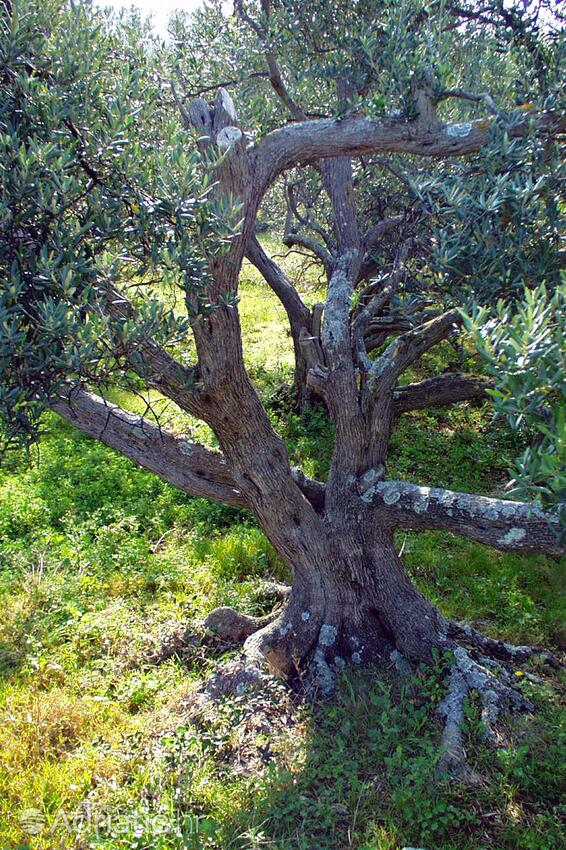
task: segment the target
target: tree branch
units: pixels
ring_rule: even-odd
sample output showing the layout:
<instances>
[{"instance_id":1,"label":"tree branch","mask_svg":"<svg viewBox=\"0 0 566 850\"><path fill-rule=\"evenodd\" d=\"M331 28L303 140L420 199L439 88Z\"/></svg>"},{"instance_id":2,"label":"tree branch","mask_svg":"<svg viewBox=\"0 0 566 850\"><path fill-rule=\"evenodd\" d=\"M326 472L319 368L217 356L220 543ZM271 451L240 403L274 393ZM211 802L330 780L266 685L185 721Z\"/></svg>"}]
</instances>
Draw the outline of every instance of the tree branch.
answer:
<instances>
[{"instance_id":1,"label":"tree branch","mask_svg":"<svg viewBox=\"0 0 566 850\"><path fill-rule=\"evenodd\" d=\"M84 389L79 385L73 385L63 391L51 404L52 409L84 433L101 441L178 488L193 496L210 499L232 505L247 507L243 496L236 487L226 461L221 454L163 430L142 417L125 410Z\"/></svg>"},{"instance_id":2,"label":"tree branch","mask_svg":"<svg viewBox=\"0 0 566 850\"><path fill-rule=\"evenodd\" d=\"M246 251L246 257L259 271L285 308L291 324L297 324L310 327L311 314L309 309L304 303L290 280L277 263L268 256L255 236L249 241Z\"/></svg>"},{"instance_id":3,"label":"tree branch","mask_svg":"<svg viewBox=\"0 0 566 850\"><path fill-rule=\"evenodd\" d=\"M197 86L191 89L184 85L184 98L196 98L211 92L215 92L219 89L237 85L255 78L266 78L269 76L267 71L258 71L247 74L205 86Z\"/></svg>"},{"instance_id":4,"label":"tree branch","mask_svg":"<svg viewBox=\"0 0 566 850\"><path fill-rule=\"evenodd\" d=\"M371 320L365 335L365 346L368 353L383 344L389 334L398 334L409 331L438 316L439 312L431 308L423 309L421 304L421 309L410 309L406 311L377 316ZM372 290L369 286L365 291Z\"/></svg>"},{"instance_id":5,"label":"tree branch","mask_svg":"<svg viewBox=\"0 0 566 850\"><path fill-rule=\"evenodd\" d=\"M497 115L498 113L491 95L487 92L480 93L476 94L459 88L455 88L442 91L435 98L437 103L450 98L456 98L478 103L483 103L492 114Z\"/></svg>"},{"instance_id":6,"label":"tree branch","mask_svg":"<svg viewBox=\"0 0 566 850\"><path fill-rule=\"evenodd\" d=\"M307 209L307 213L306 217L301 214L295 194L295 189L297 185L290 182L286 184L286 198L288 210L290 214L286 221L285 227L285 231L290 229L292 220L290 216L294 216L299 223L316 233L321 237L329 251L332 252L332 242L329 235L324 229L311 215L309 202L305 203ZM320 168L314 168L320 172Z\"/></svg>"},{"instance_id":7,"label":"tree branch","mask_svg":"<svg viewBox=\"0 0 566 850\"><path fill-rule=\"evenodd\" d=\"M328 277L331 275L334 260L331 254L323 245L312 238L300 233L289 230L285 232L282 242L287 247L299 246L311 251L321 262Z\"/></svg>"},{"instance_id":8,"label":"tree branch","mask_svg":"<svg viewBox=\"0 0 566 850\"><path fill-rule=\"evenodd\" d=\"M401 225L406 221L406 215L397 215L383 220L370 229L365 235L363 244L364 254L364 258L359 272L357 284L358 285L372 275L378 267L378 264L374 258L373 254L385 236L393 232L396 228L401 229Z\"/></svg>"},{"instance_id":9,"label":"tree branch","mask_svg":"<svg viewBox=\"0 0 566 850\"><path fill-rule=\"evenodd\" d=\"M121 338L117 339L117 349L126 356L132 369L152 386L177 403L183 410L201 418L203 412L194 388L198 377L198 366L188 367L180 363L170 354L152 339L146 336L129 343ZM98 304L103 313L119 324L136 318L136 309L124 293L99 281L96 286L100 298Z\"/></svg>"},{"instance_id":10,"label":"tree branch","mask_svg":"<svg viewBox=\"0 0 566 850\"><path fill-rule=\"evenodd\" d=\"M396 215L381 221L367 231L363 239L363 247L366 252L370 252L378 246L383 237L400 225L404 220L405 216L401 215Z\"/></svg>"},{"instance_id":11,"label":"tree branch","mask_svg":"<svg viewBox=\"0 0 566 850\"><path fill-rule=\"evenodd\" d=\"M367 303L356 313L352 328L352 340L359 362L368 372L372 372L374 364L368 359L365 341L370 323L390 300L399 285L406 276L406 270L404 264L408 256L413 240L407 240L399 246L391 272L378 282L374 282L380 286Z\"/></svg>"},{"instance_id":12,"label":"tree branch","mask_svg":"<svg viewBox=\"0 0 566 850\"><path fill-rule=\"evenodd\" d=\"M292 97L284 84L274 51L270 47L266 47L264 54L269 73L269 80L275 92L287 108L295 120L303 122L306 118L305 113ZM235 0L234 7L236 12L258 36L262 42L267 42L269 34L266 29L251 18L245 10L242 0ZM261 7L266 20L269 21L270 9L269 0L262 0Z\"/></svg>"},{"instance_id":13,"label":"tree branch","mask_svg":"<svg viewBox=\"0 0 566 850\"><path fill-rule=\"evenodd\" d=\"M323 360L318 331L315 332L312 313L302 300L291 282L280 267L266 254L255 235L249 242L246 253L247 258L258 269L285 309L289 322L295 350L296 382L302 382L307 380L306 369L323 365ZM301 359L305 365L301 367ZM301 392L303 387L297 387Z\"/></svg>"},{"instance_id":14,"label":"tree branch","mask_svg":"<svg viewBox=\"0 0 566 850\"><path fill-rule=\"evenodd\" d=\"M254 153L257 170L259 191L262 195L279 173L300 163L305 164L321 158L356 155L377 152L399 152L438 158L464 156L478 152L488 141L492 118L461 124L439 125L431 130L422 129L416 121L374 121L364 116L354 115L346 118L331 118L302 122L272 131L259 142ZM566 115L553 112L527 114L509 129L510 137L524 137L533 125L538 132L554 136L566 133Z\"/></svg>"},{"instance_id":15,"label":"tree branch","mask_svg":"<svg viewBox=\"0 0 566 850\"><path fill-rule=\"evenodd\" d=\"M385 281L382 289L376 294L371 299L355 316L352 322L351 331L352 344L359 364L365 371L372 372L373 363L368 356L366 345L366 335L368 327L373 317L390 301L400 277L400 272L395 272Z\"/></svg>"},{"instance_id":16,"label":"tree branch","mask_svg":"<svg viewBox=\"0 0 566 850\"><path fill-rule=\"evenodd\" d=\"M295 482L299 487L305 496L313 506L317 512L322 512L324 508L326 487L325 484L317 480L309 478L297 467L292 467L292 476Z\"/></svg>"},{"instance_id":17,"label":"tree branch","mask_svg":"<svg viewBox=\"0 0 566 850\"><path fill-rule=\"evenodd\" d=\"M102 442L158 476L168 483L195 497L209 499L234 506L249 507L243 495L236 486L227 461L221 453L185 439L159 427L142 417L125 410L86 390L79 384L69 384L51 403L51 409L83 433ZM291 470L294 481L317 512L323 511L325 484L308 477L297 467Z\"/></svg>"},{"instance_id":18,"label":"tree branch","mask_svg":"<svg viewBox=\"0 0 566 850\"><path fill-rule=\"evenodd\" d=\"M492 384L489 379L479 376L449 372L438 376L398 388L394 393L394 405L395 413L399 414L407 411L422 409L432 406L441 406L463 401L484 397Z\"/></svg>"},{"instance_id":19,"label":"tree branch","mask_svg":"<svg viewBox=\"0 0 566 850\"><path fill-rule=\"evenodd\" d=\"M438 529L450 532L504 551L529 552L539 552L558 557L565 551L558 538L558 518L533 504L484 497L437 488L429 488L401 481L377 481L361 495L363 501L375 508L394 528L410 528L418 530Z\"/></svg>"},{"instance_id":20,"label":"tree branch","mask_svg":"<svg viewBox=\"0 0 566 850\"><path fill-rule=\"evenodd\" d=\"M455 327L462 323L462 316L458 310L451 310L420 326L397 337L374 363L372 369L372 377L377 384L376 391L382 394L392 389L397 379L411 364L417 360L429 349L450 335Z\"/></svg>"},{"instance_id":21,"label":"tree branch","mask_svg":"<svg viewBox=\"0 0 566 850\"><path fill-rule=\"evenodd\" d=\"M285 194L287 206L287 213L284 228L283 242L287 247L300 246L311 252L322 262L327 279L331 276L334 262L333 247L329 236L318 223L313 221L309 211L306 218L299 211L293 184L287 182ZM307 228L321 236L324 243L318 241L313 237L300 233L294 223L294 219Z\"/></svg>"}]
</instances>

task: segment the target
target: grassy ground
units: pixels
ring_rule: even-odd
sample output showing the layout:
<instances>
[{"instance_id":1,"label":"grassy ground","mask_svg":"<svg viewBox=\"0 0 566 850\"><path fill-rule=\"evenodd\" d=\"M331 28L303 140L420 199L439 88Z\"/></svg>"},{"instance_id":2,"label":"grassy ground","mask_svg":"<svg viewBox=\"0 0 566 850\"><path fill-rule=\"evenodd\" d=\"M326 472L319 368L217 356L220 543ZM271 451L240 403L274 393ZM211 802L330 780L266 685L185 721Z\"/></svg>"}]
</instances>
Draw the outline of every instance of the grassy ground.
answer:
<instances>
[{"instance_id":1,"label":"grassy ground","mask_svg":"<svg viewBox=\"0 0 566 850\"><path fill-rule=\"evenodd\" d=\"M247 514L184 496L110 451L53 419L36 463L17 457L0 474L0 848L81 848L173 850L183 847L295 850L388 850L408 846L440 850L556 850L566 847L564 682L543 673L543 684L533 686L519 670L517 678L539 708L536 716L509 721L497 752L483 747L475 704L468 706L469 757L482 782L474 788L435 781L439 736L434 710L442 695L442 660L402 685L385 670L344 674L335 701L314 707L273 686L251 706L245 697L234 697L191 724L188 711L194 686L230 649L198 647L157 665L150 657L167 633L197 621L218 604L232 604L251 614L269 610L261 587L264 577L287 578L282 564ZM546 558L505 555L443 534L401 535L399 542L415 580L448 616L473 620L493 635L566 649L566 593L560 566ZM463 405L405 417L395 435L390 473L425 482L490 493L504 481L505 455L515 450L512 437L492 422L486 405ZM308 472L324 476L332 440L331 429L319 410L304 423L281 407L276 390L290 377L292 358L283 310L249 270L241 303L247 361L294 458ZM207 429L170 408L163 415L175 427L189 428L199 440L211 439ZM425 372L466 358L447 345L423 366ZM318 292L314 276L303 293L313 302Z\"/></svg>"}]
</instances>

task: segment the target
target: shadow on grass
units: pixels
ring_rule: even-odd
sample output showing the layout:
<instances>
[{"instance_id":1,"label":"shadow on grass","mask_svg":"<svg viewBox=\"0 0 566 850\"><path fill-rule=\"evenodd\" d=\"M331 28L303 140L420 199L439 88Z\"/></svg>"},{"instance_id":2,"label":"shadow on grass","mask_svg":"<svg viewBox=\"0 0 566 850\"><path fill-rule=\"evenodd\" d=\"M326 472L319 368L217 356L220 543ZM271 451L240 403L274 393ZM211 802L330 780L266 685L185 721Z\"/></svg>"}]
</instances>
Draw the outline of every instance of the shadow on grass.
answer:
<instances>
[{"instance_id":1,"label":"shadow on grass","mask_svg":"<svg viewBox=\"0 0 566 850\"><path fill-rule=\"evenodd\" d=\"M275 850L397 850L401 847L416 847L431 850L544 850L562 850L563 835L557 815L562 811L563 783L555 768L566 755L566 715L547 698L540 701L541 715L520 719L505 727L509 745L496 753L479 744L481 730L475 707L470 705L466 722L470 759L484 780L476 787L437 778L440 734L435 709L443 693L439 669L420 671L413 681L401 684L386 671L369 670L343 676L335 700L315 705L304 704L297 708L291 726L280 734L260 734L256 746L265 764L255 769L245 734L222 739L222 722L216 725L217 738L200 729L201 740L194 752L207 769L205 790L192 795L193 810L202 812L202 832L187 844L193 850L209 847L236 850L271 848ZM242 729L242 700L226 703L221 711L224 721L232 717L234 733ZM204 778L198 767L193 775L197 788Z\"/></svg>"}]
</instances>

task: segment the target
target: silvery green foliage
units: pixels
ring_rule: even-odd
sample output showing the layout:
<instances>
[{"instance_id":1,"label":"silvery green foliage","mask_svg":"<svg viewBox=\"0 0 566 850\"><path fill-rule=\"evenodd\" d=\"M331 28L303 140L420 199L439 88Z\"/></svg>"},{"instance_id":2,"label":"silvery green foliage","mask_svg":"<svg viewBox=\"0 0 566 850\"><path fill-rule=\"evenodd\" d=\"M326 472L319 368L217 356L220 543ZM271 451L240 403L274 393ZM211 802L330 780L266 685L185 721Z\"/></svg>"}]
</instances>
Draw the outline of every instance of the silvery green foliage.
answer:
<instances>
[{"instance_id":1,"label":"silvery green foliage","mask_svg":"<svg viewBox=\"0 0 566 850\"><path fill-rule=\"evenodd\" d=\"M72 3L62 0L21 0L0 7L0 420L7 442L31 442L38 434L38 418L62 381L81 378L99 386L111 377L128 380L128 368L119 345L147 334L168 345L183 336L187 326L144 284L156 277L156 269L192 299L194 309L200 309L199 295L206 277L205 257L221 251L234 229L233 210L211 198L210 167L187 140L174 111L163 107L165 86L155 65L156 45L135 16L121 18L119 27L88 3ZM104 310L105 293L116 283L135 284L130 296L139 311L135 322L114 324Z\"/></svg>"},{"instance_id":2,"label":"silvery green foliage","mask_svg":"<svg viewBox=\"0 0 566 850\"><path fill-rule=\"evenodd\" d=\"M499 300L494 308L476 307L466 319L466 323L494 381L494 388L491 392L497 413L505 417L513 428L527 432L531 438L531 444L512 466L514 495L537 500L546 506L555 506L560 514L562 530L566 534L566 285L562 284L551 293L544 283L535 288L525 290L523 299L514 306Z\"/></svg>"},{"instance_id":3,"label":"silvery green foliage","mask_svg":"<svg viewBox=\"0 0 566 850\"><path fill-rule=\"evenodd\" d=\"M433 234L430 264L440 290L458 298L484 304L519 297L525 287L544 280L551 289L560 282L563 217L559 201L564 198L564 166L558 146L536 138L510 139L508 130L521 116L521 109L511 114L501 115L491 128L489 145L470 161L453 172L416 182L414 188L424 208L429 211Z\"/></svg>"}]
</instances>

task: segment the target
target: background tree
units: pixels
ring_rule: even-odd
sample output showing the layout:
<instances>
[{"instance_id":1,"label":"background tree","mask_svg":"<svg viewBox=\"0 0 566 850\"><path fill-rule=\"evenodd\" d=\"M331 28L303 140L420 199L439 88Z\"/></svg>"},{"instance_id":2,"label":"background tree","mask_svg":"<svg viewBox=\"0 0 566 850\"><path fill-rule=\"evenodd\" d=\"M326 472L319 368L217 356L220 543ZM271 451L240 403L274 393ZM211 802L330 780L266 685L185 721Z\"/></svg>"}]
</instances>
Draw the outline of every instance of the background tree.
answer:
<instances>
[{"instance_id":1,"label":"background tree","mask_svg":"<svg viewBox=\"0 0 566 850\"><path fill-rule=\"evenodd\" d=\"M3 15L1 115L3 158L2 230L2 415L7 439L28 442L38 437L40 412L47 407L188 492L249 508L294 575L291 593L284 610L262 622L223 611L212 618L218 629L245 637L245 658L290 678L300 676L326 693L346 663L372 663L392 652L418 664L439 652L453 653L450 689L442 708L446 721L447 767L463 768L460 722L464 697L472 689L480 693L488 729L502 708L531 709L531 704L512 683L509 666L543 650L509 646L447 619L412 585L393 544L396 528L440 528L504 550L561 552L556 517L537 506L424 487L387 478L388 443L397 417L412 409L474 396L484 385L476 379L448 373L417 384L402 384L404 374L434 345L453 336L463 317L454 306L473 284L475 267L456 269L463 282L452 291L444 272L455 260L433 234L422 249L426 229L402 212L402 237L381 256L377 250L390 209L373 216L364 174L380 168L377 155L408 157L411 163L431 162L453 180L451 161L462 158L471 174L497 181L475 157L484 149L515 150L516 139L537 150L565 128L554 97L551 61L544 60L544 91L532 110L503 111L494 95L447 87L445 57L465 68L482 67L479 34L497 44L502 9L482 11L362 3L349 7L289 3L242 6L221 28L246 56L261 41L246 82L268 79L282 104L253 126L257 139L250 145L227 90L213 81L214 100L185 97L174 68L172 92L186 131L176 126L162 77L162 56L148 35L126 22L115 28L87 5L26 2ZM267 264L255 237L256 218L265 195L283 173L307 165L314 170L328 199L320 204L330 226L327 298L297 334L309 388L323 399L335 430L334 453L327 482L310 481L290 460L244 367L238 311L238 280L245 255ZM213 428L221 451L194 444L104 400L105 389L115 380L156 390ZM275 49L279 41L307 45L306 60L314 72L300 103L284 82ZM372 325L395 300L408 301L409 279L430 290L433 314L413 309L404 326ZM416 203L416 219L441 216L436 184L415 192L415 181L391 172ZM441 102L489 109L490 117L453 123L438 110ZM449 222L451 245L461 236L458 258L465 257L475 216ZM507 62L532 65L533 27ZM299 304L290 280L279 281L280 297ZM186 321L180 321L170 302L175 293L183 296ZM549 286L557 253L549 237ZM536 192L547 198L552 184L544 181ZM541 43L551 57L552 37L543 35ZM386 76L374 60L391 62Z\"/></svg>"}]
</instances>

